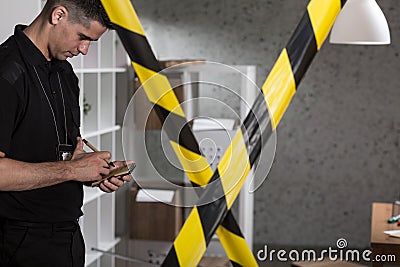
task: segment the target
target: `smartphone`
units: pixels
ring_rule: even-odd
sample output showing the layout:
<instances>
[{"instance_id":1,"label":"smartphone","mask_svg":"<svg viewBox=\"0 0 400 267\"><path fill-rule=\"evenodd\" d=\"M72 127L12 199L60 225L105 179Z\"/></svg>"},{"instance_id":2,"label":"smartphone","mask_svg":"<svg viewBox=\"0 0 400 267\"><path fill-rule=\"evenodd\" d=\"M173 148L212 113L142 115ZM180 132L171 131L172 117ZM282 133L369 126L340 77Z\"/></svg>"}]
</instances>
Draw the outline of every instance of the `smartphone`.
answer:
<instances>
[{"instance_id":1,"label":"smartphone","mask_svg":"<svg viewBox=\"0 0 400 267\"><path fill-rule=\"evenodd\" d=\"M120 177L131 174L134 169L136 168L136 164L134 163L124 166L120 167L113 170L106 176L105 176L100 180L92 183L91 185L92 187L96 187L100 185L101 182L112 177Z\"/></svg>"}]
</instances>

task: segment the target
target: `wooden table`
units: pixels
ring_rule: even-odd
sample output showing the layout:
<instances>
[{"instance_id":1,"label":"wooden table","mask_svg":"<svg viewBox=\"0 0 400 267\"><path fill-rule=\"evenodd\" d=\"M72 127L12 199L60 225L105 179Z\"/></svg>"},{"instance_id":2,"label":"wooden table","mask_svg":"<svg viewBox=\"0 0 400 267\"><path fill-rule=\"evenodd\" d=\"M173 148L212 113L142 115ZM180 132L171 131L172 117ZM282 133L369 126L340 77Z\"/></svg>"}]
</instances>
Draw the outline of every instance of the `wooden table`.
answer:
<instances>
[{"instance_id":1,"label":"wooden table","mask_svg":"<svg viewBox=\"0 0 400 267\"><path fill-rule=\"evenodd\" d=\"M371 226L371 249L372 253L371 257L372 265L374 267L380 267L385 264L396 265L400 265L400 238L392 237L384 233L384 231L389 230L400 230L400 228L397 223L393 223L389 224L387 221L392 215L392 203L373 203L372 207ZM391 261L392 262L387 261L385 262L373 261L377 257L381 259L383 258L382 255L388 256L389 255L395 255L395 262Z\"/></svg>"}]
</instances>

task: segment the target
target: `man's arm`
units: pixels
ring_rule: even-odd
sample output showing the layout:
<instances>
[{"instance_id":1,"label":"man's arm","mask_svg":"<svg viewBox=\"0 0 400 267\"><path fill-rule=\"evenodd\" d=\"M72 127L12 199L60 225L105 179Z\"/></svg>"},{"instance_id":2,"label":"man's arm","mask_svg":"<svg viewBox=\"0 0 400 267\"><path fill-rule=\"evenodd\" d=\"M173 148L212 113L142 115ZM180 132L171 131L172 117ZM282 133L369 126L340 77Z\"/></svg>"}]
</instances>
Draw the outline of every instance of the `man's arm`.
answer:
<instances>
[{"instance_id":1,"label":"man's arm","mask_svg":"<svg viewBox=\"0 0 400 267\"><path fill-rule=\"evenodd\" d=\"M85 182L100 180L102 175L106 175L110 172L106 159L110 159L110 152L100 152L86 153L83 149L83 141L78 137L78 143L74 153L73 158L69 161L63 161L39 163L29 163L13 160L6 157L5 153L0 151L0 191L21 191L34 189L53 185L71 180Z\"/></svg>"}]
</instances>

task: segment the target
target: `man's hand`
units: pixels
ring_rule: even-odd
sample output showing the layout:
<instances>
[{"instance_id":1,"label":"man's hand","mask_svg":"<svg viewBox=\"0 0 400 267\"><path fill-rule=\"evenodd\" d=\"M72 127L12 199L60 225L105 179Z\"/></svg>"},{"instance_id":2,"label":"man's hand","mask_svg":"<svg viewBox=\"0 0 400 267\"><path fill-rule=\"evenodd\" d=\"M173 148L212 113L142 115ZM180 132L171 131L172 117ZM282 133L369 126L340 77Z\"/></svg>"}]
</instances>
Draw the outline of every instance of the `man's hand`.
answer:
<instances>
[{"instance_id":1,"label":"man's hand","mask_svg":"<svg viewBox=\"0 0 400 267\"><path fill-rule=\"evenodd\" d=\"M88 182L100 180L104 175L108 175L110 171L109 166L107 162L111 158L111 154L108 152L85 152L83 148L84 144L81 138L79 136L77 139L78 142L72 158L70 162L72 171L72 176L74 180L84 182Z\"/></svg>"},{"instance_id":2,"label":"man's hand","mask_svg":"<svg viewBox=\"0 0 400 267\"><path fill-rule=\"evenodd\" d=\"M113 192L117 190L122 186L124 185L124 182L130 182L132 179L131 175L126 175L124 176L119 178L115 177L113 177L102 182L99 186L102 191L109 193ZM133 163L132 161L126 161L128 162L122 161L117 161L115 162L114 163L115 167L111 168L110 171L114 169L119 167L126 166Z\"/></svg>"}]
</instances>

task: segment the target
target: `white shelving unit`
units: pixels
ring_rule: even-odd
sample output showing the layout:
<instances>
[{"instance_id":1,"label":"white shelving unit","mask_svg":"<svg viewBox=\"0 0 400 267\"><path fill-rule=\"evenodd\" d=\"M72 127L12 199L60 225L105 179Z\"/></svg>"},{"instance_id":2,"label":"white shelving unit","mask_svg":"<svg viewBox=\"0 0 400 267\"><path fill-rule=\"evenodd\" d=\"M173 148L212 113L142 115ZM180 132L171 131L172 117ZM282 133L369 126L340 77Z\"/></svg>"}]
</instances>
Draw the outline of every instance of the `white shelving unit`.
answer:
<instances>
[{"instance_id":1,"label":"white shelving unit","mask_svg":"<svg viewBox=\"0 0 400 267\"><path fill-rule=\"evenodd\" d=\"M116 135L121 126L116 124L116 77L117 73L123 73L127 69L123 67L116 67L119 65L126 65L126 62L118 62L118 49L124 49L119 47L118 37L114 31L108 31L96 42L92 42L87 56L79 56L70 60L79 79L80 90L81 122L81 131L82 137L88 140L100 150L110 151L114 156L116 153ZM102 253L91 250L95 248L106 251L113 250L120 239L115 237L115 194L108 194L104 193L97 188L84 187L85 194L83 210L84 214L80 221L81 226L86 245L86 266L95 267L99 267L104 266L111 267L115 266L114 260L109 257L101 257ZM85 105L91 106L85 114L84 109Z\"/></svg>"},{"instance_id":2,"label":"white shelving unit","mask_svg":"<svg viewBox=\"0 0 400 267\"><path fill-rule=\"evenodd\" d=\"M85 189L84 205L83 208L84 216L81 218L80 223L85 241L86 245L86 266L96 267L97 266L114 266L114 263L111 258L101 258L102 253L91 250L95 248L106 251L113 250L115 246L121 239L115 237L115 198L114 194L106 194L97 189Z\"/></svg>"}]
</instances>

